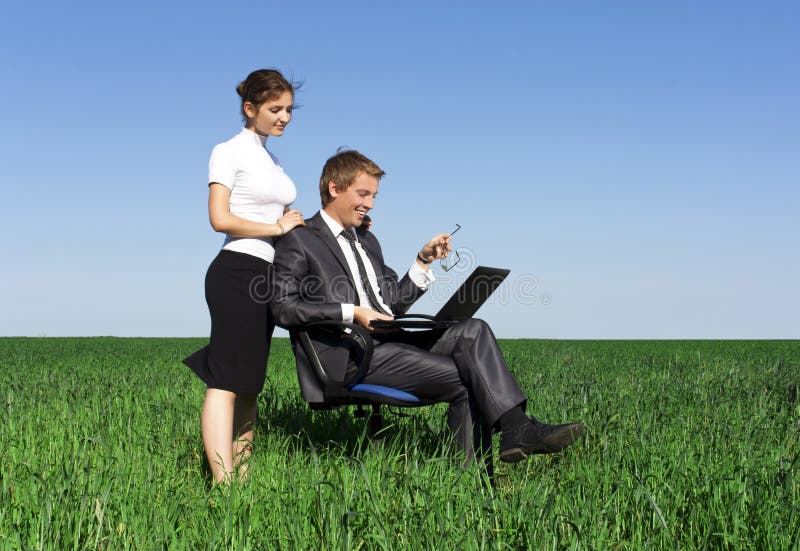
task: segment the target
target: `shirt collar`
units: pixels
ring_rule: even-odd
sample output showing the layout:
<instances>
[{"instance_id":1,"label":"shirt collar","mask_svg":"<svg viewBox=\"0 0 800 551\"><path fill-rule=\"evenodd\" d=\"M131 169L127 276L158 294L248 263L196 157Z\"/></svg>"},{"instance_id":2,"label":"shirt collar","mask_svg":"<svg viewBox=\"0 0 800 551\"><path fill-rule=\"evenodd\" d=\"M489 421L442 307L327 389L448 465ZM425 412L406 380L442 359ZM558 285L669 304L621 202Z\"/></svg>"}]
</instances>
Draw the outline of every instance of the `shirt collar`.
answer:
<instances>
[{"instance_id":1,"label":"shirt collar","mask_svg":"<svg viewBox=\"0 0 800 551\"><path fill-rule=\"evenodd\" d=\"M340 233L345 230L342 226L323 210L320 211L321 216L335 237L338 238L340 237ZM352 229L347 231L353 231Z\"/></svg>"},{"instance_id":2,"label":"shirt collar","mask_svg":"<svg viewBox=\"0 0 800 551\"><path fill-rule=\"evenodd\" d=\"M267 138L266 136L262 136L253 131L243 127L242 132L239 134L252 143L261 145L264 148L266 144Z\"/></svg>"}]
</instances>

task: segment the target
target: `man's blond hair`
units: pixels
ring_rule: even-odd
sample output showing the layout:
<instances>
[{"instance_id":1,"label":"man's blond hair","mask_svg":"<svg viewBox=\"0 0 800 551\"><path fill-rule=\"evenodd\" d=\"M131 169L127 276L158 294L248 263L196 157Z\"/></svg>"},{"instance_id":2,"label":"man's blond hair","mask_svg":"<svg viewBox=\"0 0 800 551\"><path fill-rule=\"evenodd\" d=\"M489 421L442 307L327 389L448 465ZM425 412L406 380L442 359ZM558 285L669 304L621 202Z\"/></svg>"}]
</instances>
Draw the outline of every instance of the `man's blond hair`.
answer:
<instances>
[{"instance_id":1,"label":"man's blond hair","mask_svg":"<svg viewBox=\"0 0 800 551\"><path fill-rule=\"evenodd\" d=\"M320 179L320 195L323 209L333 200L329 190L329 183L334 181L336 191L340 193L346 190L360 174L365 173L379 179L386 174L378 165L358 151L340 148L335 155L329 158L324 165Z\"/></svg>"}]
</instances>

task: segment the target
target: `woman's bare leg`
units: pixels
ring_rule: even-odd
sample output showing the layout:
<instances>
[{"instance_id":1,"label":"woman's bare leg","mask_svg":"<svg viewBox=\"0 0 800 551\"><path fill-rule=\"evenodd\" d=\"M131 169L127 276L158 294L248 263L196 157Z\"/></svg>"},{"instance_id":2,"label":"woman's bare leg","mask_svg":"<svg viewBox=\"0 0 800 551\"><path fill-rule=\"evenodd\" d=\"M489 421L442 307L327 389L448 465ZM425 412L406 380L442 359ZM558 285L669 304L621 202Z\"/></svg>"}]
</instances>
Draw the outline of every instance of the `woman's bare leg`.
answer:
<instances>
[{"instance_id":1,"label":"woman's bare leg","mask_svg":"<svg viewBox=\"0 0 800 551\"><path fill-rule=\"evenodd\" d=\"M234 411L237 397L235 393L218 389L207 389L201 416L201 432L209 464L215 483L229 482L233 473L234 465L231 444L233 437Z\"/></svg>"},{"instance_id":2,"label":"woman's bare leg","mask_svg":"<svg viewBox=\"0 0 800 551\"><path fill-rule=\"evenodd\" d=\"M233 437L232 454L234 468L238 468L238 475L245 477L248 466L248 459L252 453L252 444L254 437L254 427L257 416L257 394L238 394L234 411Z\"/></svg>"}]
</instances>

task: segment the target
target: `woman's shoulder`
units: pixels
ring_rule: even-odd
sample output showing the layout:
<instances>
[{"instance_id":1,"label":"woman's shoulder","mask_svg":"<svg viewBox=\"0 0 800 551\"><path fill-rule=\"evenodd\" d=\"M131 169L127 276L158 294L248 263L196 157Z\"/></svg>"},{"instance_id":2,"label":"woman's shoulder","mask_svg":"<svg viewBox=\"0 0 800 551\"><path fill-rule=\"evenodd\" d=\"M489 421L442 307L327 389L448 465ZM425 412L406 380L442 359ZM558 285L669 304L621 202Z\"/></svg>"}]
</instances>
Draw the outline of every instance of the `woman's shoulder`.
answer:
<instances>
[{"instance_id":1,"label":"woman's shoulder","mask_svg":"<svg viewBox=\"0 0 800 551\"><path fill-rule=\"evenodd\" d=\"M241 133L233 136L229 139L223 142L217 144L212 148L211 157L214 158L229 158L234 156L235 152L241 148Z\"/></svg>"},{"instance_id":2,"label":"woman's shoulder","mask_svg":"<svg viewBox=\"0 0 800 551\"><path fill-rule=\"evenodd\" d=\"M227 149L235 147L240 143L242 139L242 133L237 133L228 139L215 145L213 149Z\"/></svg>"},{"instance_id":3,"label":"woman's shoulder","mask_svg":"<svg viewBox=\"0 0 800 551\"><path fill-rule=\"evenodd\" d=\"M235 158L234 152L235 148L230 146L229 142L224 142L214 146L211 152L210 162L214 162L231 161Z\"/></svg>"}]
</instances>

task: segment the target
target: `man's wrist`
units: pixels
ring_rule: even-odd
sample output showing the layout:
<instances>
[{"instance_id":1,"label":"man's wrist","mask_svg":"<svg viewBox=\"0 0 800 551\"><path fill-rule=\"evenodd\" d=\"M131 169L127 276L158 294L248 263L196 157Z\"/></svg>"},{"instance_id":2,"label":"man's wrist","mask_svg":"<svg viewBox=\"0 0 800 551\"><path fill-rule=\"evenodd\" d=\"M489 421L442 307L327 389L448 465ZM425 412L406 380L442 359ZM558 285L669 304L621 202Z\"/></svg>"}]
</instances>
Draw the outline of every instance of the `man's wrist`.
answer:
<instances>
[{"instance_id":1,"label":"man's wrist","mask_svg":"<svg viewBox=\"0 0 800 551\"><path fill-rule=\"evenodd\" d=\"M408 276L415 285L423 292L427 290L432 282L436 280L432 270L428 264L423 264L416 259L412 263L408 271Z\"/></svg>"},{"instance_id":2,"label":"man's wrist","mask_svg":"<svg viewBox=\"0 0 800 551\"><path fill-rule=\"evenodd\" d=\"M417 259L419 261L424 264L428 265L432 263L432 260L429 260L425 258L422 254L422 252L418 252Z\"/></svg>"}]
</instances>

